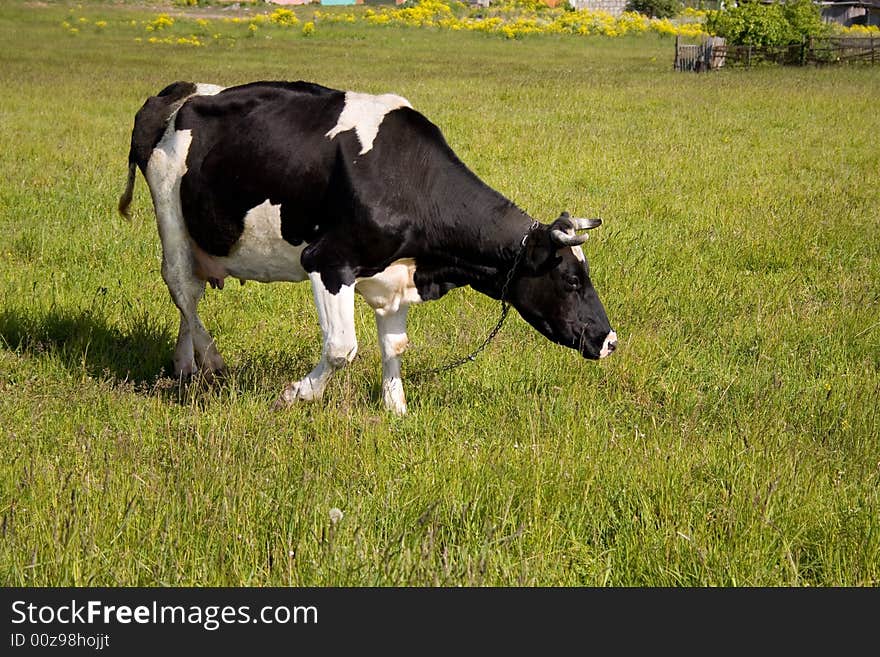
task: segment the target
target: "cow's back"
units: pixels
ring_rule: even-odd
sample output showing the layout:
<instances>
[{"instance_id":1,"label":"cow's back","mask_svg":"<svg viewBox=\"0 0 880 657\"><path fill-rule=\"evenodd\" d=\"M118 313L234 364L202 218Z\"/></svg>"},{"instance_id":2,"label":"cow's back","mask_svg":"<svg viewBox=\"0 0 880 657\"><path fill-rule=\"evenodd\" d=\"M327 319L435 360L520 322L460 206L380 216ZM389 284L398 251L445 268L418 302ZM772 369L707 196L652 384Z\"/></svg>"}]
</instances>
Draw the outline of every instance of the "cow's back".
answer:
<instances>
[{"instance_id":1,"label":"cow's back","mask_svg":"<svg viewBox=\"0 0 880 657\"><path fill-rule=\"evenodd\" d=\"M186 162L187 170L181 181L181 203L187 227L194 241L210 255L227 256L242 232L245 213L267 201L281 206L284 236L291 244L299 244L312 238L307 219L313 216L325 192L332 167L335 146L324 136L333 126L344 105L344 93L310 83L262 82L228 88L215 96L192 96L177 113L175 130L191 132L191 140Z\"/></svg>"}]
</instances>

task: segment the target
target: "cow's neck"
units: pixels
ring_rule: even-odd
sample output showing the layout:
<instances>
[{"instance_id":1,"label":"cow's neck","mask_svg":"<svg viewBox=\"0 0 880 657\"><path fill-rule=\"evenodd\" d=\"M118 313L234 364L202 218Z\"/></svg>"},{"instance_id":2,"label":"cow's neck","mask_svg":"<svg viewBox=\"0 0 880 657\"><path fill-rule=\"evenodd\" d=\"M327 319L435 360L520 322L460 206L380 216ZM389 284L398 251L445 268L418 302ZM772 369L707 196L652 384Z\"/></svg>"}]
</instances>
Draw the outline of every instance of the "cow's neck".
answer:
<instances>
[{"instance_id":1,"label":"cow's neck","mask_svg":"<svg viewBox=\"0 0 880 657\"><path fill-rule=\"evenodd\" d=\"M521 267L524 255L525 239L535 224L534 220L513 205L509 210L503 215L492 233L494 238L491 244L487 244L487 249L483 252L486 258L481 268L474 272L474 277L468 284L475 289L495 299L501 299L507 285L516 268Z\"/></svg>"},{"instance_id":2,"label":"cow's neck","mask_svg":"<svg viewBox=\"0 0 880 657\"><path fill-rule=\"evenodd\" d=\"M508 275L523 247L523 239L535 222L512 203L490 188L486 188L487 193L478 195L470 200L460 201L455 216L447 219L447 229L436 236L431 246L432 251L430 276L443 292L455 287L469 286L495 299L500 299Z\"/></svg>"}]
</instances>

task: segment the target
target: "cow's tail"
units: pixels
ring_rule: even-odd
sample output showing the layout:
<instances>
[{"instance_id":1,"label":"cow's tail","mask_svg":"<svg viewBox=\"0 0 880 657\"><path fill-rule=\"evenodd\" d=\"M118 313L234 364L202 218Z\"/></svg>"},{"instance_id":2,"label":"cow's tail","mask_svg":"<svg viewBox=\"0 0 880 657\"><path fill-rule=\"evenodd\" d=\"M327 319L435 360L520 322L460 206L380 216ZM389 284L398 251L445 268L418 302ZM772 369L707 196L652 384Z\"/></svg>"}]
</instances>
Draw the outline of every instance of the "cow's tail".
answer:
<instances>
[{"instance_id":1,"label":"cow's tail","mask_svg":"<svg viewBox=\"0 0 880 657\"><path fill-rule=\"evenodd\" d=\"M130 160L128 174L127 183L122 195L120 196L118 204L118 211L125 219L131 219L130 211L130 207L133 197L133 193L137 170L137 166L136 162Z\"/></svg>"},{"instance_id":2,"label":"cow's tail","mask_svg":"<svg viewBox=\"0 0 880 657\"><path fill-rule=\"evenodd\" d=\"M169 121L185 100L197 92L197 87L194 83L178 81L167 86L155 96L150 97L136 114L131 139L131 145L128 159L129 163L127 184L118 202L118 210L123 217L130 218L129 209L132 201L137 168L146 173L146 167L152 152L164 133Z\"/></svg>"}]
</instances>

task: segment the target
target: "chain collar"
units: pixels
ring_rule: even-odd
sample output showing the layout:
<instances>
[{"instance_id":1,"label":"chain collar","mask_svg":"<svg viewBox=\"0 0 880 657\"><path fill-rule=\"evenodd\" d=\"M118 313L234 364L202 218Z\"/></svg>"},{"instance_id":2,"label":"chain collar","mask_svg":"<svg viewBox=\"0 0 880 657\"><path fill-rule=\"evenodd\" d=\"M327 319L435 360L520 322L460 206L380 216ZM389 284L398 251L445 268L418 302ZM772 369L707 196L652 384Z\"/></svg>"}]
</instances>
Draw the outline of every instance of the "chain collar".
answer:
<instances>
[{"instance_id":1,"label":"chain collar","mask_svg":"<svg viewBox=\"0 0 880 657\"><path fill-rule=\"evenodd\" d=\"M532 225L524 235L520 243L520 247L508 272L500 293L501 313L499 318L495 325L481 344L468 354L442 366L417 372L406 376L408 380L414 380L452 370L466 363L474 361L479 354L485 349L496 336L502 327L509 312L510 306L506 299L507 293L526 251L525 246L530 235L541 224L537 221L533 221Z\"/></svg>"}]
</instances>

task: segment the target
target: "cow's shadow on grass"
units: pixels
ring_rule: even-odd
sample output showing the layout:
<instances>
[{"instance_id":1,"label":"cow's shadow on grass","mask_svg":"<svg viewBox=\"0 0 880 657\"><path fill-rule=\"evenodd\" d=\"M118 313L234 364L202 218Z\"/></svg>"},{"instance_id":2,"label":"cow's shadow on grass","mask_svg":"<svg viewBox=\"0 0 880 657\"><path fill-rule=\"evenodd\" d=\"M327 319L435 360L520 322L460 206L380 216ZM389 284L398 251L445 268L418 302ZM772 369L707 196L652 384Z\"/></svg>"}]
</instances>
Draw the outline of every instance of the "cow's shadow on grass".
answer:
<instances>
[{"instance_id":1,"label":"cow's shadow on grass","mask_svg":"<svg viewBox=\"0 0 880 657\"><path fill-rule=\"evenodd\" d=\"M124 327L113 324L99 313L90 310L74 311L57 309L46 311L0 311L0 349L7 349L23 355L55 361L71 372L84 373L93 378L109 382L112 386L148 395L157 395L174 402L189 404L200 398L207 399L224 392L252 393L268 397L279 393L287 377L292 374L303 374L311 369L313 356L309 344L281 353L252 353L222 376L208 380L199 377L183 380L173 374L173 350L176 337L169 328L145 313L132 317Z\"/></svg>"},{"instance_id":2,"label":"cow's shadow on grass","mask_svg":"<svg viewBox=\"0 0 880 657\"><path fill-rule=\"evenodd\" d=\"M173 374L173 352L175 337L168 326L144 313L132 315L122 327L107 319L100 311L59 309L29 311L0 310L0 347L32 358L42 358L59 364L71 373L88 375L118 389L161 398L176 404L208 403L227 394L248 395L264 398L269 407L288 382L305 374L313 367L320 354L320 346L311 339L293 340L280 349L262 350L256 344L223 376L210 380L200 378L181 380ZM480 400L488 404L496 391L470 380L463 370L431 376L414 376L408 381L405 371L404 379L411 402L440 404L444 406L471 405ZM340 400L378 410L384 408L378 353L371 352L335 376L325 402L331 404ZM415 363L413 371L424 369Z\"/></svg>"},{"instance_id":3,"label":"cow's shadow on grass","mask_svg":"<svg viewBox=\"0 0 880 657\"><path fill-rule=\"evenodd\" d=\"M88 311L59 310L20 312L7 310L0 312L0 346L20 353L56 359L69 371L83 371L94 378L107 378L140 386L153 385L158 379L168 376L173 357L173 338L166 329L145 315L135 318L126 329L111 325L102 315Z\"/></svg>"}]
</instances>

